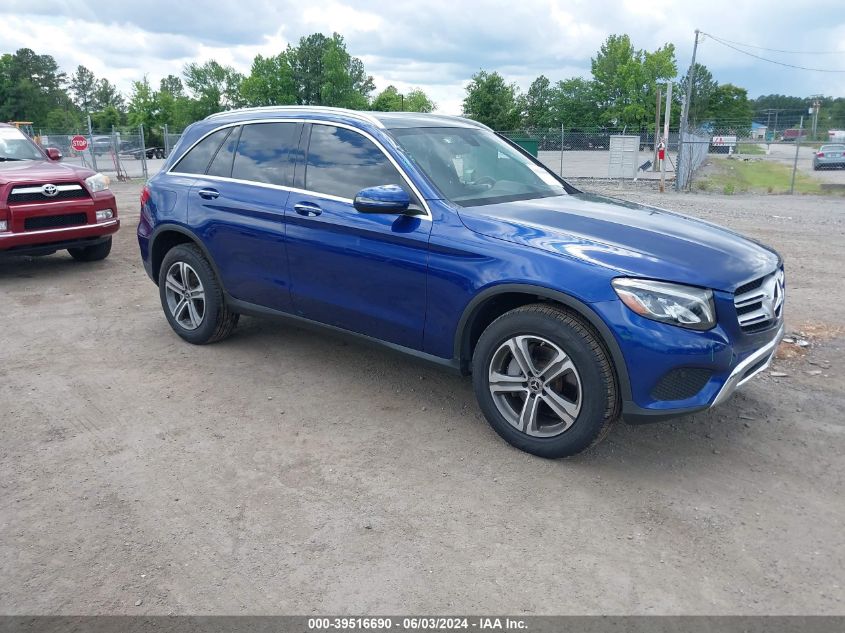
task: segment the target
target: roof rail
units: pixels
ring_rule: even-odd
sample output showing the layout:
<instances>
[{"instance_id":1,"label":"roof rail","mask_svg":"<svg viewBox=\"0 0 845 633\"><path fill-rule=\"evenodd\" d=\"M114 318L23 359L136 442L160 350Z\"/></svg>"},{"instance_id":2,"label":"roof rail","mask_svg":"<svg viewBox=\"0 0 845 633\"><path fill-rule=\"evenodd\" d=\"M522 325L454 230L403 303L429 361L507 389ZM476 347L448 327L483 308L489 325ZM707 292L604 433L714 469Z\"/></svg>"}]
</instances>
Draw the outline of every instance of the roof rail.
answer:
<instances>
[{"instance_id":1,"label":"roof rail","mask_svg":"<svg viewBox=\"0 0 845 633\"><path fill-rule=\"evenodd\" d=\"M294 105L292 106L266 106L236 109L211 114L204 119L207 120L218 118L234 114L245 113L274 112L319 112L342 115L358 119L372 124L380 128L384 127L381 121L366 112L342 108L323 106L306 106Z\"/></svg>"}]
</instances>

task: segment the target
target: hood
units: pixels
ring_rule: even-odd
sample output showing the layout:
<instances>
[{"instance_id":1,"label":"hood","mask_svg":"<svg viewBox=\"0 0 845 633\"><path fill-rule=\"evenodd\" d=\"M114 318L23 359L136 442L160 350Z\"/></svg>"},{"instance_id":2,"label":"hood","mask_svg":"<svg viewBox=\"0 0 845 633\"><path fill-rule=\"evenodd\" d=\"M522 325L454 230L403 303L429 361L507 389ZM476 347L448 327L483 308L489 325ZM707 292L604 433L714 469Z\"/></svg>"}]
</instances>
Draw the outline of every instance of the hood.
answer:
<instances>
[{"instance_id":1,"label":"hood","mask_svg":"<svg viewBox=\"0 0 845 633\"><path fill-rule=\"evenodd\" d=\"M552 252L616 270L625 275L664 280L732 292L742 284L771 272L781 260L775 251L725 228L703 221L660 209L593 194L579 193L541 199L463 208L459 209L460 218L470 230L492 237Z\"/></svg>"},{"instance_id":2,"label":"hood","mask_svg":"<svg viewBox=\"0 0 845 633\"><path fill-rule=\"evenodd\" d=\"M28 160L26 161L0 161L0 185L23 183L77 182L96 173L89 169L65 163L46 160Z\"/></svg>"}]
</instances>

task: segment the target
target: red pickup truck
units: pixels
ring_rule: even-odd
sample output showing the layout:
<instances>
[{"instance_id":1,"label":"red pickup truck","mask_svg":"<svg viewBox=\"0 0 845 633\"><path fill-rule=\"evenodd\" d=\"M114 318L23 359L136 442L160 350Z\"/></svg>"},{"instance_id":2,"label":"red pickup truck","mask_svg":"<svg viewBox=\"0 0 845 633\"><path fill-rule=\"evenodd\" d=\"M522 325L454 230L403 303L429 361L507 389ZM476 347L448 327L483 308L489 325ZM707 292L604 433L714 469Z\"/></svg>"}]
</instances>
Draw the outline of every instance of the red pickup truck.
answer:
<instances>
[{"instance_id":1,"label":"red pickup truck","mask_svg":"<svg viewBox=\"0 0 845 633\"><path fill-rule=\"evenodd\" d=\"M66 248L75 259L82 261L96 261L107 257L111 249L112 235L120 228L115 198L109 188L108 178L91 170L59 162L62 157L58 149L50 148L44 150L18 129L6 124L0 124L0 254L47 255Z\"/></svg>"}]
</instances>

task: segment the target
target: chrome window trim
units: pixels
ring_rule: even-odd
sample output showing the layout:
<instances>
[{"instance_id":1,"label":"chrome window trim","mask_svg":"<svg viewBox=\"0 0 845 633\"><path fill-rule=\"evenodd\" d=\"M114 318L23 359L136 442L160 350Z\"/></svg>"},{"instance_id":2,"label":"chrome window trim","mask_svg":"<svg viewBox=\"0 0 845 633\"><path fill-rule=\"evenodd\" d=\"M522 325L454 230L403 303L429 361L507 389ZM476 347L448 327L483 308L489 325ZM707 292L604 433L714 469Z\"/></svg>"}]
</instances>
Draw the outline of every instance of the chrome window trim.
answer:
<instances>
[{"instance_id":1,"label":"chrome window trim","mask_svg":"<svg viewBox=\"0 0 845 633\"><path fill-rule=\"evenodd\" d=\"M14 188L11 190L9 195L36 193L42 193L43 187L45 185L37 185L39 186L22 187ZM78 184L67 184L63 185L56 185L56 191L67 191L82 190L82 186Z\"/></svg>"},{"instance_id":2,"label":"chrome window trim","mask_svg":"<svg viewBox=\"0 0 845 633\"><path fill-rule=\"evenodd\" d=\"M406 172L390 154L380 141L367 132L348 124L340 122L311 119L289 118L270 118L226 123L211 130L198 139L182 153L166 173L175 176L184 176L251 185L314 196L330 200L352 204L354 200L316 191L254 181L186 172L173 171L190 151L209 136L225 128L267 123L294 123L322 125L340 127L355 132L371 141L387 158L417 197L423 207L425 215L412 216L421 219L432 220L433 216L426 200Z\"/></svg>"}]
</instances>

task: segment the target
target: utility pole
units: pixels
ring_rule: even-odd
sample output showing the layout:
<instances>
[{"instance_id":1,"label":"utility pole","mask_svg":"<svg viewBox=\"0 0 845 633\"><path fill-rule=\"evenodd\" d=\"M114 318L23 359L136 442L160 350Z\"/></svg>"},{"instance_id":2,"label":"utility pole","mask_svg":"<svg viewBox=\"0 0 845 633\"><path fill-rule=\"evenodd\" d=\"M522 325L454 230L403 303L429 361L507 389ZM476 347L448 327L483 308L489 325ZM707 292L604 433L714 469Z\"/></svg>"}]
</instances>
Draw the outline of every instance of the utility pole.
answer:
<instances>
[{"instance_id":1,"label":"utility pole","mask_svg":"<svg viewBox=\"0 0 845 633\"><path fill-rule=\"evenodd\" d=\"M813 140L816 140L817 136L817 127L819 114L821 103L818 96L814 95L813 110L813 117L812 130Z\"/></svg>"},{"instance_id":2,"label":"utility pole","mask_svg":"<svg viewBox=\"0 0 845 633\"><path fill-rule=\"evenodd\" d=\"M680 125L679 143L676 170L675 187L676 191L680 191L680 181L679 174L682 169L684 149L684 137L687 132L689 110L692 93L692 87L694 79L695 62L700 31L696 28L695 33L695 38L690 67L687 76L687 82L685 99L683 107ZM668 151L668 141L667 143L667 153Z\"/></svg>"},{"instance_id":3,"label":"utility pole","mask_svg":"<svg viewBox=\"0 0 845 633\"><path fill-rule=\"evenodd\" d=\"M658 83L656 93L656 113L655 120L654 143L654 155L652 169L654 172L658 171L658 132L660 127L661 109L661 87Z\"/></svg>"},{"instance_id":4,"label":"utility pole","mask_svg":"<svg viewBox=\"0 0 845 633\"><path fill-rule=\"evenodd\" d=\"M799 129L798 136L796 140L796 146L794 160L791 183L790 190L790 194L794 194L794 188L800 145L803 126L803 120L804 116L802 114L799 124Z\"/></svg>"},{"instance_id":5,"label":"utility pole","mask_svg":"<svg viewBox=\"0 0 845 633\"><path fill-rule=\"evenodd\" d=\"M670 80L667 84L667 88L665 112L664 125L664 139L666 159L661 163L661 176L659 189L660 193L664 193L665 188L666 165L669 155L669 131L671 111L671 107L672 89L673 85ZM678 170L676 166L676 184L678 180Z\"/></svg>"}]
</instances>

